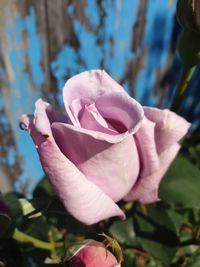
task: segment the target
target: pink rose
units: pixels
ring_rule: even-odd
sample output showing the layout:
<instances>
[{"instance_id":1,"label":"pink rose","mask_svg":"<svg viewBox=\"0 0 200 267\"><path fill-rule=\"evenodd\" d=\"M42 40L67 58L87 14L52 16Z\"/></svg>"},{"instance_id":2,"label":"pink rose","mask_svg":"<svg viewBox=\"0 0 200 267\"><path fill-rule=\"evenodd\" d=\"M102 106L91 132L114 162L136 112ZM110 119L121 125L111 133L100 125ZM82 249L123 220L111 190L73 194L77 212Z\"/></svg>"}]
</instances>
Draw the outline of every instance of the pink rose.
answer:
<instances>
[{"instance_id":1,"label":"pink rose","mask_svg":"<svg viewBox=\"0 0 200 267\"><path fill-rule=\"evenodd\" d=\"M64 260L64 266L71 267L100 267L118 267L122 266L117 262L117 260L115 257L111 252L107 250L103 243L98 242L94 240L86 240L85 244L82 245L73 249L76 251L72 252L72 256L66 256Z\"/></svg>"},{"instance_id":2,"label":"pink rose","mask_svg":"<svg viewBox=\"0 0 200 267\"><path fill-rule=\"evenodd\" d=\"M124 212L115 204L120 200L137 200L143 203L150 203L158 200L157 192L160 180L175 157L181 146L177 143L187 132L190 125L185 119L168 110L162 110L155 108L143 107L126 93L121 86L112 79L104 70L92 70L84 72L69 79L63 88L63 98L68 117L55 111L49 104L39 99L36 103L34 116L23 115L20 119L21 127L27 129L31 135L36 146L42 166L50 181L67 210L77 219L86 224L92 224L113 216L125 217Z\"/></svg>"}]
</instances>

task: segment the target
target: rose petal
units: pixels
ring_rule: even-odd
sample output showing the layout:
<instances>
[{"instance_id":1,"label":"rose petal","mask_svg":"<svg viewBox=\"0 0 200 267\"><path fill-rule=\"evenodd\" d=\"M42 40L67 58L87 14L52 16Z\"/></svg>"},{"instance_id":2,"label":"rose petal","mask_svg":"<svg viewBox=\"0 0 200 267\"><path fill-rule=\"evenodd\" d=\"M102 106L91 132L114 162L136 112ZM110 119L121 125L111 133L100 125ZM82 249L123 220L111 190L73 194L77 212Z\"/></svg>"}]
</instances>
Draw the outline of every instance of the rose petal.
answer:
<instances>
[{"instance_id":1,"label":"rose petal","mask_svg":"<svg viewBox=\"0 0 200 267\"><path fill-rule=\"evenodd\" d=\"M145 177L150 175L156 171L159 167L159 162L160 162L156 147L155 140L155 123L154 123L150 121L146 118L144 118L144 119L141 126L134 136L136 141L137 148L139 153L141 165L140 166L140 178Z\"/></svg>"},{"instance_id":2,"label":"rose petal","mask_svg":"<svg viewBox=\"0 0 200 267\"><path fill-rule=\"evenodd\" d=\"M177 154L180 148L180 144L175 144L160 154L160 166L158 170L156 172L149 176L139 179L135 186L133 188L124 199L124 200L128 201L133 200L137 200L141 202L141 203L148 204L154 202L158 200L158 189L160 181L169 167L172 161L173 161Z\"/></svg>"},{"instance_id":3,"label":"rose petal","mask_svg":"<svg viewBox=\"0 0 200 267\"><path fill-rule=\"evenodd\" d=\"M127 95L121 92L117 92L119 93L113 93L105 94L100 97L97 98L95 102L97 109L102 116L113 128L122 133L127 131L131 134L134 134L138 129L141 125L142 119L143 121L144 114L142 106L135 100Z\"/></svg>"},{"instance_id":4,"label":"rose petal","mask_svg":"<svg viewBox=\"0 0 200 267\"><path fill-rule=\"evenodd\" d=\"M115 203L94 184L89 181L85 178L84 174L79 171L74 164L67 159L62 153L56 144L53 138L48 116L56 115L53 113L47 115L47 109L49 105L41 100L36 103L35 119L31 116L27 116L25 115L20 118L20 123L23 123L31 135L36 146L39 154L42 166L57 193L67 210L76 218L82 222L88 224L92 224L104 219L114 216L125 217L123 213ZM41 119L43 119L43 125L41 120Z\"/></svg>"},{"instance_id":5,"label":"rose petal","mask_svg":"<svg viewBox=\"0 0 200 267\"><path fill-rule=\"evenodd\" d=\"M86 114L84 109L86 105L88 106L94 103L98 111L107 124L112 126L119 132L125 134L122 136L118 136L114 138L105 135L102 139L106 140L111 139L113 143L123 139L127 136L127 132L132 134L136 132L139 128L144 115L141 105L127 94L120 85L115 82L110 76L103 71L99 70L91 71L85 72L75 76L67 81L63 90L63 96L66 109L73 124L77 126L81 127L80 120L82 116ZM96 120L87 114L87 120L85 117L81 122L85 128L96 131L100 131L104 133L113 134L102 128L102 123L98 123L101 121ZM94 135L99 136L99 133Z\"/></svg>"},{"instance_id":6,"label":"rose petal","mask_svg":"<svg viewBox=\"0 0 200 267\"><path fill-rule=\"evenodd\" d=\"M46 138L41 133L37 131L34 125L34 119L33 115L22 115L19 119L19 124L22 125L23 125L24 129L26 129L32 137L34 143L36 147L37 148L40 144L44 142Z\"/></svg>"},{"instance_id":7,"label":"rose petal","mask_svg":"<svg viewBox=\"0 0 200 267\"><path fill-rule=\"evenodd\" d=\"M97 131L113 135L119 134L118 133L116 130L112 129L111 128L101 115L96 108L94 102L93 104L87 105L84 108L82 112L81 116L79 116L80 124L82 128L87 128L85 129Z\"/></svg>"},{"instance_id":8,"label":"rose petal","mask_svg":"<svg viewBox=\"0 0 200 267\"><path fill-rule=\"evenodd\" d=\"M70 105L70 112L71 116L73 113L72 119L73 117L73 124L77 126L81 127L79 120L79 118L81 114L84 109L85 105L88 105L92 103L89 99L85 99L86 98L82 99L74 99Z\"/></svg>"},{"instance_id":9,"label":"rose petal","mask_svg":"<svg viewBox=\"0 0 200 267\"><path fill-rule=\"evenodd\" d=\"M184 118L169 110L165 109L163 110L155 108L149 107L144 107L145 116L151 121L156 123L155 132L155 138L158 154L162 153L165 149L167 149L172 145L179 141L187 132L191 124L187 122Z\"/></svg>"},{"instance_id":10,"label":"rose petal","mask_svg":"<svg viewBox=\"0 0 200 267\"><path fill-rule=\"evenodd\" d=\"M86 127L82 130L90 129L91 131L86 132L95 138L107 141L113 143L118 142L124 139L128 134L133 134L137 131L141 124L144 115L143 109L139 103L130 97L126 94L120 93L114 93L116 94L109 93L111 94L106 94L96 99L95 104L96 111L99 115L99 119L95 119L91 112L84 110L78 112L76 111L76 122L79 118L79 124L75 123L78 127L82 126ZM107 122L108 128L103 127L102 119L104 122L104 126ZM83 109L82 103L79 103L79 106ZM83 101L87 107L86 101ZM78 104L76 101L76 107ZM116 135L116 131L119 133ZM115 136L112 135L115 134Z\"/></svg>"},{"instance_id":11,"label":"rose petal","mask_svg":"<svg viewBox=\"0 0 200 267\"><path fill-rule=\"evenodd\" d=\"M36 130L44 136L52 136L52 133L50 124L48 116L46 112L46 110L49 105L47 102L42 101L42 99L38 99L35 104L34 121L34 123Z\"/></svg>"},{"instance_id":12,"label":"rose petal","mask_svg":"<svg viewBox=\"0 0 200 267\"><path fill-rule=\"evenodd\" d=\"M46 102L41 99L38 99L35 104L34 120L34 124L38 132L45 136L50 136L52 135L51 128L51 123L53 123L55 121L59 122L70 123L69 119L65 115L58 112L53 109L50 104Z\"/></svg>"},{"instance_id":13,"label":"rose petal","mask_svg":"<svg viewBox=\"0 0 200 267\"><path fill-rule=\"evenodd\" d=\"M139 160L137 151L134 140L131 135L127 136L123 141L112 144L103 140L98 140L91 135L91 131L84 130L71 125L60 123L53 123L52 128L53 134L56 141L63 154L68 158L85 174L87 178L94 183L115 201L119 200L128 192L135 182L139 173Z\"/></svg>"},{"instance_id":14,"label":"rose petal","mask_svg":"<svg viewBox=\"0 0 200 267\"><path fill-rule=\"evenodd\" d=\"M158 200L157 193L159 183L168 168L176 155L180 147L178 142L187 132L190 125L185 119L172 112L168 110L161 110L156 108L144 107L145 116L151 121L155 123L155 141L157 150L160 160L160 162L158 170L147 176L143 175L138 180L136 184L133 188L125 198L125 200L138 200L144 203L150 203ZM140 146L143 146L142 142ZM151 156L148 157L151 158Z\"/></svg>"},{"instance_id":15,"label":"rose petal","mask_svg":"<svg viewBox=\"0 0 200 267\"><path fill-rule=\"evenodd\" d=\"M52 106L49 103L46 109L46 112L49 120L51 125L54 122L58 122L67 123L71 124L71 122L69 118L68 116L67 118L67 115L61 113L56 111L57 110L54 110Z\"/></svg>"},{"instance_id":16,"label":"rose petal","mask_svg":"<svg viewBox=\"0 0 200 267\"><path fill-rule=\"evenodd\" d=\"M73 114L70 106L72 105L73 100L77 100L86 99L93 101L99 96L100 96L106 93L113 93L122 92L122 93L127 95L126 93L120 85L115 81L103 70L92 70L90 71L86 71L74 76L66 82L66 83L63 90L63 97L66 110L68 114L74 125L78 125L75 123L77 123L76 119Z\"/></svg>"},{"instance_id":17,"label":"rose petal","mask_svg":"<svg viewBox=\"0 0 200 267\"><path fill-rule=\"evenodd\" d=\"M52 122L56 121L63 122L68 122L69 124L69 119L65 115L58 112L53 109L50 104L46 102L41 99L38 99L35 104L35 109L34 116L32 115L22 115L19 119L19 123L23 125L24 129L28 130L28 131L31 135L36 146L36 148L42 143L46 140L47 137L52 136L51 125Z\"/></svg>"},{"instance_id":18,"label":"rose petal","mask_svg":"<svg viewBox=\"0 0 200 267\"><path fill-rule=\"evenodd\" d=\"M63 155L53 139L50 136L38 149L39 154L41 163L46 174L58 195L66 209L77 219L82 222L86 224L93 224L102 220L109 218L113 216L118 216L123 219L125 217L123 213L115 203L102 191L94 184L85 178L85 176L77 169L75 165L71 162Z\"/></svg>"},{"instance_id":19,"label":"rose petal","mask_svg":"<svg viewBox=\"0 0 200 267\"><path fill-rule=\"evenodd\" d=\"M94 184L86 179L83 173L80 172L73 163L68 160L62 153L56 144L52 136L44 138L42 134L37 131L33 122L33 119L23 115L21 122L26 123L28 129L31 134L34 141L37 145L37 148L42 166L46 174L66 209L78 220L86 224L92 224L107 218L114 216L118 216L122 218L126 218L124 214L115 203Z\"/></svg>"}]
</instances>

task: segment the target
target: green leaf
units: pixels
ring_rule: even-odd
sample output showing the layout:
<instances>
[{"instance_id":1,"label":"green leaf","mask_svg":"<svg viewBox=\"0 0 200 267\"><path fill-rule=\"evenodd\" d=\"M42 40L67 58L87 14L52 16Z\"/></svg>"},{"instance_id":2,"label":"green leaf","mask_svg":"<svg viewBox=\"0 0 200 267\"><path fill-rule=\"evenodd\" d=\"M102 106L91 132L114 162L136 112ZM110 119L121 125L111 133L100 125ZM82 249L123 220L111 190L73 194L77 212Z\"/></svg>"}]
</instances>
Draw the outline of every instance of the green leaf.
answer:
<instances>
[{"instance_id":1,"label":"green leaf","mask_svg":"<svg viewBox=\"0 0 200 267\"><path fill-rule=\"evenodd\" d=\"M199 169L200 167L200 144L196 145L194 145L189 147L189 155L193 163L195 163L198 167Z\"/></svg>"},{"instance_id":2,"label":"green leaf","mask_svg":"<svg viewBox=\"0 0 200 267\"><path fill-rule=\"evenodd\" d=\"M11 218L6 214L0 213L0 238L5 237L6 234L11 224Z\"/></svg>"},{"instance_id":3,"label":"green leaf","mask_svg":"<svg viewBox=\"0 0 200 267\"><path fill-rule=\"evenodd\" d=\"M51 224L55 225L59 228L65 228L67 229L69 233L76 235L87 235L87 233L92 231L92 229L95 229L95 225L90 226L82 224L82 223L76 220L73 216L69 214L63 206L59 199L55 198L50 204L43 214L47 217L49 223L50 221L51 223Z\"/></svg>"},{"instance_id":4,"label":"green leaf","mask_svg":"<svg viewBox=\"0 0 200 267\"><path fill-rule=\"evenodd\" d=\"M161 261L168 267L176 252L176 247L178 243L178 239L176 234L176 230L171 220L165 211L160 203L150 205L146 207L146 214L138 209L134 212L134 225L137 238L143 249L150 254Z\"/></svg>"},{"instance_id":5,"label":"green leaf","mask_svg":"<svg viewBox=\"0 0 200 267\"><path fill-rule=\"evenodd\" d=\"M117 240L122 244L124 244L128 245L133 246L136 244L134 228L133 227L133 220L134 219L130 218L124 221L117 221L112 224L109 230L109 233Z\"/></svg>"},{"instance_id":6,"label":"green leaf","mask_svg":"<svg viewBox=\"0 0 200 267\"><path fill-rule=\"evenodd\" d=\"M25 233L29 235L39 239L43 241L49 241L48 238L48 232L50 228L50 227L46 221L46 220L43 216L32 221L30 219L29 223L26 223L26 229L23 230Z\"/></svg>"},{"instance_id":7,"label":"green leaf","mask_svg":"<svg viewBox=\"0 0 200 267\"><path fill-rule=\"evenodd\" d=\"M42 213L41 212L37 212L37 210L36 210L31 202L24 198L20 198L19 201L20 202L23 214L25 216L29 215L28 218L34 218L42 216Z\"/></svg>"},{"instance_id":8,"label":"green leaf","mask_svg":"<svg viewBox=\"0 0 200 267\"><path fill-rule=\"evenodd\" d=\"M22 197L22 196L15 193L7 193L4 197L5 202L9 209L11 213L11 217L14 225L15 224L17 226L21 224L23 219L23 214L22 207L20 203L19 198Z\"/></svg>"},{"instance_id":9,"label":"green leaf","mask_svg":"<svg viewBox=\"0 0 200 267\"><path fill-rule=\"evenodd\" d=\"M24 259L22 255L23 251L23 249L20 249L19 244L14 239L8 238L0 238L0 266L3 267L25 267L24 263ZM29 261L29 264L25 266L32 266ZM40 264L39 266L41 267ZM5 266L4 264L5 262Z\"/></svg>"},{"instance_id":10,"label":"green leaf","mask_svg":"<svg viewBox=\"0 0 200 267\"><path fill-rule=\"evenodd\" d=\"M189 260L185 266L186 267L199 267L200 265L200 255L198 254L194 254Z\"/></svg>"},{"instance_id":11,"label":"green leaf","mask_svg":"<svg viewBox=\"0 0 200 267\"><path fill-rule=\"evenodd\" d=\"M167 214L168 214L170 218L173 222L176 228L176 229L178 233L180 229L183 224L188 225L186 224L190 224L190 222L188 217L189 217L188 213L192 211L191 210L187 211L189 210L175 210L174 207L170 206L171 207L167 210Z\"/></svg>"},{"instance_id":12,"label":"green leaf","mask_svg":"<svg viewBox=\"0 0 200 267\"><path fill-rule=\"evenodd\" d=\"M47 200L48 202L49 198L51 198L55 196L55 193L52 188L47 178L48 177L45 177L41 179L41 180L36 186L33 192L33 198L42 198Z\"/></svg>"},{"instance_id":13,"label":"green leaf","mask_svg":"<svg viewBox=\"0 0 200 267\"><path fill-rule=\"evenodd\" d=\"M200 185L200 170L196 166L191 163L185 158L179 155L174 161L165 176L160 185L159 194L160 198L166 202L180 206L185 207L191 207L200 208L200 195L199 191Z\"/></svg>"},{"instance_id":14,"label":"green leaf","mask_svg":"<svg viewBox=\"0 0 200 267\"><path fill-rule=\"evenodd\" d=\"M46 258L49 257L49 251L45 250L37 249L39 248L32 247L32 248L23 252L24 260L25 263L24 266L30 266L49 267L47 266L52 267L56 265L48 265L44 263ZM30 263L31 261L31 265Z\"/></svg>"},{"instance_id":15,"label":"green leaf","mask_svg":"<svg viewBox=\"0 0 200 267\"><path fill-rule=\"evenodd\" d=\"M137 267L136 262L136 255L135 257L134 253L127 251L125 252L124 253L124 260L121 265L123 266L121 267Z\"/></svg>"}]
</instances>

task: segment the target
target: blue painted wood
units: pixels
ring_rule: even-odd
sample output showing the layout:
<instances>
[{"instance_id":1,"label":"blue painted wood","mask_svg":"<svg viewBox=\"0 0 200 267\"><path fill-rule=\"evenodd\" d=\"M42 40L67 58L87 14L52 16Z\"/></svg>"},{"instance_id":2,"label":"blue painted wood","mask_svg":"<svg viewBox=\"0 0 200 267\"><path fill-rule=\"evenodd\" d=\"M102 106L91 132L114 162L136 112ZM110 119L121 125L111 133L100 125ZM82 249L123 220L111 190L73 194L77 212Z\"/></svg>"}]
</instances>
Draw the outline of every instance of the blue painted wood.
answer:
<instances>
[{"instance_id":1,"label":"blue painted wood","mask_svg":"<svg viewBox=\"0 0 200 267\"><path fill-rule=\"evenodd\" d=\"M68 41L63 42L62 47L57 47L51 37L55 32L51 31L52 12L48 14L47 9L50 2L41 1L44 5L40 15L44 12L46 20L42 21L36 6L29 5L26 7L28 12L22 15L20 7L12 16L6 16L3 28L5 40L1 46L1 51L5 56L7 68L0 68L0 78L8 74L7 80L9 89L7 103L4 98L0 103L1 107L7 105L12 118L11 124L16 135L17 150L23 156L22 171L20 182L16 182L16 189L20 186L22 182L31 177L31 187L43 174L33 145L26 133L21 132L18 127L17 117L23 113L32 113L34 109L34 102L39 97L44 97L43 90L44 84L47 88L50 84L56 87L58 100L63 108L61 90L67 78L84 70L104 67L116 80L121 80L129 61L134 59L142 53L143 49L148 49L144 60L143 67L139 71L134 83L134 93L137 100L146 105L157 105L159 99L153 91L157 78L156 74L158 70L163 71L168 59L168 49L171 41L174 24L175 1L162 0L146 1L146 21L144 33L140 47L134 52L131 47L131 43L134 39L133 32L133 26L137 19L137 12L140 1L104 0L99 7L96 3L98 1L86 1L87 5L78 9L76 4L64 5L64 11L68 19L60 31L64 37L69 28L69 21L76 37L77 46L73 45ZM171 75L170 86L172 91L181 65L177 57L174 66L178 66ZM51 88L47 90L50 102L54 103ZM172 95L168 92L164 105L168 105ZM130 87L128 82L125 78L123 85L128 92ZM198 104L193 115L199 114L200 108ZM44 23L48 23L40 28L37 23ZM40 29L47 29L47 35ZM61 19L57 13L58 24ZM197 78L193 88L197 87Z\"/></svg>"}]
</instances>

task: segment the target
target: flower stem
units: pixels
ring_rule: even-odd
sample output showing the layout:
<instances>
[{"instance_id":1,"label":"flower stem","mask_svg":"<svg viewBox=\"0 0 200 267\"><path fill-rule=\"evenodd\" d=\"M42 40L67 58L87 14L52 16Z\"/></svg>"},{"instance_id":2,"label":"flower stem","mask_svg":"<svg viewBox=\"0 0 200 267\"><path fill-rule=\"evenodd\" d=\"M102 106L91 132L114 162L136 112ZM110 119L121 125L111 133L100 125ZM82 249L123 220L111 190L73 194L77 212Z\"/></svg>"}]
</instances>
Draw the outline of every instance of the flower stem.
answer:
<instances>
[{"instance_id":1,"label":"flower stem","mask_svg":"<svg viewBox=\"0 0 200 267\"><path fill-rule=\"evenodd\" d=\"M187 88L189 82L192 77L193 74L196 67L196 66L191 67L185 66L183 66L182 69L181 73L176 90L175 95L172 102L171 109L173 111L177 111L181 103L185 92Z\"/></svg>"},{"instance_id":2,"label":"flower stem","mask_svg":"<svg viewBox=\"0 0 200 267\"><path fill-rule=\"evenodd\" d=\"M16 228L14 232L13 237L14 239L20 242L25 242L30 243L35 247L51 251L55 249L55 247L62 247L64 245L63 242L58 242L53 244L51 243L42 241L26 234L20 231Z\"/></svg>"}]
</instances>

